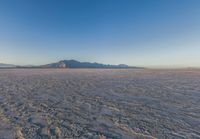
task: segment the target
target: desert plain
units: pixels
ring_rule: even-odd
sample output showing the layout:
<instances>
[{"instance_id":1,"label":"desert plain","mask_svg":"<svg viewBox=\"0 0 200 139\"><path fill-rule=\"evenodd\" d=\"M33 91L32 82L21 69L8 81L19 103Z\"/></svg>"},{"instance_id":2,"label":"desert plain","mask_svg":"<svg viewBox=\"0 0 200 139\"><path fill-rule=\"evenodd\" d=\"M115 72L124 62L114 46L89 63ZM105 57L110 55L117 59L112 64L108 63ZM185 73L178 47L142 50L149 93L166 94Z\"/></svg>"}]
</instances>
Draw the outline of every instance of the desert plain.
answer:
<instances>
[{"instance_id":1,"label":"desert plain","mask_svg":"<svg viewBox=\"0 0 200 139\"><path fill-rule=\"evenodd\" d=\"M179 69L174 70L142 69L0 69L0 139L157 139L200 139L200 70L196 69Z\"/></svg>"}]
</instances>

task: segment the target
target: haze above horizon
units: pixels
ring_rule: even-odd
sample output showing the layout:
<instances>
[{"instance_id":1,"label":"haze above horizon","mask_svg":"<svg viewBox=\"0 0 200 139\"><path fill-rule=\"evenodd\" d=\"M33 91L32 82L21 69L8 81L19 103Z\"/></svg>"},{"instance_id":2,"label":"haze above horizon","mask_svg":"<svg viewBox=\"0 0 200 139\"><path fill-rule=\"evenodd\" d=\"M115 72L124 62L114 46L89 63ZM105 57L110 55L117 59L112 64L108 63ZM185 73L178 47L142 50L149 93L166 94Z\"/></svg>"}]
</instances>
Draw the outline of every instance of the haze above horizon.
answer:
<instances>
[{"instance_id":1,"label":"haze above horizon","mask_svg":"<svg viewBox=\"0 0 200 139\"><path fill-rule=\"evenodd\" d=\"M66 0L47 0L0 0L0 63L4 63L20 65L27 65L31 64L36 65L46 64L67 59L75 59L81 61L95 62L107 64L126 64L131 66L154 67L200 67L200 7L200 0L150 0Z\"/></svg>"}]
</instances>

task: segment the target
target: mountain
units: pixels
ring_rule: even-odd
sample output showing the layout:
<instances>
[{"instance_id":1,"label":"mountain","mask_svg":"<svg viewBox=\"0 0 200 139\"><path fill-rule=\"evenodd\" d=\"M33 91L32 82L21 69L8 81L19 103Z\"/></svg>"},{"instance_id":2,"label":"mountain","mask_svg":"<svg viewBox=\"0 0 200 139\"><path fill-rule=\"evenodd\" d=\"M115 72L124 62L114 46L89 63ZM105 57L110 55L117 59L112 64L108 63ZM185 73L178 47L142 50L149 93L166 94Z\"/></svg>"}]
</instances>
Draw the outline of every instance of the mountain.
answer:
<instances>
[{"instance_id":1,"label":"mountain","mask_svg":"<svg viewBox=\"0 0 200 139\"><path fill-rule=\"evenodd\" d=\"M104 64L97 63L95 62L96 63L85 62L81 62L74 60L64 60L60 61L56 63L52 63L44 65L38 66L29 65L23 66L18 65L6 64L0 63L0 68L99 68L114 69L114 68L117 69L126 69L130 68L143 69L140 67L133 67L123 64L116 65Z\"/></svg>"},{"instance_id":2,"label":"mountain","mask_svg":"<svg viewBox=\"0 0 200 139\"><path fill-rule=\"evenodd\" d=\"M124 64L114 65L103 64L97 63L84 62L80 62L75 60L63 60L56 63L53 63L45 65L40 66L40 67L45 68L140 68L138 67L131 67L127 65Z\"/></svg>"},{"instance_id":3,"label":"mountain","mask_svg":"<svg viewBox=\"0 0 200 139\"><path fill-rule=\"evenodd\" d=\"M16 65L8 64L0 63L0 68L11 68L16 67Z\"/></svg>"}]
</instances>

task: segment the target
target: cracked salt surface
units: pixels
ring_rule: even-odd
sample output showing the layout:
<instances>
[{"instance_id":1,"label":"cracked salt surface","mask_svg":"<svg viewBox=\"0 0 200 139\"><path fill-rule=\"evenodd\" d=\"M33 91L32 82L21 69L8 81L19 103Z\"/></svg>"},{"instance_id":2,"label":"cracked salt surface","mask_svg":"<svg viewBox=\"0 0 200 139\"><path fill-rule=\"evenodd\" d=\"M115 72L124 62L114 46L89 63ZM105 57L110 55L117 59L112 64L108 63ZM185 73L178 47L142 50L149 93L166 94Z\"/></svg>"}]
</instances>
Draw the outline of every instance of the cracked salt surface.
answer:
<instances>
[{"instance_id":1,"label":"cracked salt surface","mask_svg":"<svg viewBox=\"0 0 200 139\"><path fill-rule=\"evenodd\" d=\"M141 139L170 138L180 139L187 138L200 138L200 70L146 70L88 69L0 69L0 139L11 139L15 138L22 139L34 138L41 139L51 138L98 139L128 139L137 138Z\"/></svg>"}]
</instances>

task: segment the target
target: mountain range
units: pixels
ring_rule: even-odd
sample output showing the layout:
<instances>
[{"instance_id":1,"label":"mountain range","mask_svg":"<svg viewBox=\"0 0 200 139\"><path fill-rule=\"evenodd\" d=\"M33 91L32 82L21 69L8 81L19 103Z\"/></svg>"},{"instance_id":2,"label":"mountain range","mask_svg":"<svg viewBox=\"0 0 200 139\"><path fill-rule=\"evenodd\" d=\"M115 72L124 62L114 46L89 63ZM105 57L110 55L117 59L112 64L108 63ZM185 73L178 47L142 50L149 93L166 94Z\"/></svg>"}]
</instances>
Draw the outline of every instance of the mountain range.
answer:
<instances>
[{"instance_id":1,"label":"mountain range","mask_svg":"<svg viewBox=\"0 0 200 139\"><path fill-rule=\"evenodd\" d=\"M134 67L123 64L116 65L104 64L87 62L81 62L74 60L64 60L54 63L52 63L44 65L36 66L19 66L8 64L0 64L0 68L120 68L118 69L125 68L141 68L139 67Z\"/></svg>"},{"instance_id":2,"label":"mountain range","mask_svg":"<svg viewBox=\"0 0 200 139\"><path fill-rule=\"evenodd\" d=\"M123 64L116 65L102 64L98 63L94 62L96 63L85 62L81 62L74 60L63 60L56 63L53 63L45 65L40 66L43 68L131 68L127 65Z\"/></svg>"}]
</instances>

